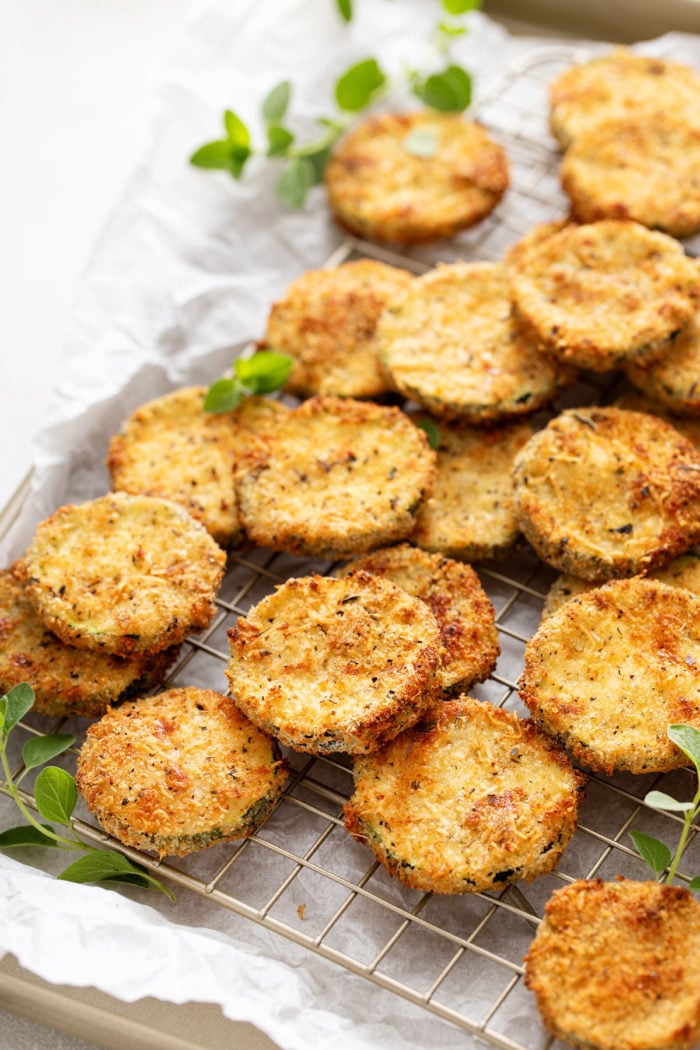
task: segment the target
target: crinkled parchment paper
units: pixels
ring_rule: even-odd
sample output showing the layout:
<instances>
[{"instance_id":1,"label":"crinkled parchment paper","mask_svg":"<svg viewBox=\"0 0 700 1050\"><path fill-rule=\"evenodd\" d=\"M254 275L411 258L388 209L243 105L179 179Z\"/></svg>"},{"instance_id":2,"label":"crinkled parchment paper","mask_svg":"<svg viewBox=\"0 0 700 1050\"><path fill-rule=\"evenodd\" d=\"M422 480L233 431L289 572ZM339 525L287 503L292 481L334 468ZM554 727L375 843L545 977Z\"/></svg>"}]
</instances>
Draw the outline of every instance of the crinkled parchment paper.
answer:
<instances>
[{"instance_id":1,"label":"crinkled parchment paper","mask_svg":"<svg viewBox=\"0 0 700 1050\"><path fill-rule=\"evenodd\" d=\"M62 503L100 496L110 486L103 462L109 438L137 405L180 384L209 384L229 366L235 346L261 335L269 306L298 274L323 263L343 238L327 214L322 189L314 190L302 212L287 212L277 203L272 186L277 169L260 158L251 161L240 184L222 173L194 170L186 161L193 148L218 135L223 108L232 107L253 127L256 142L265 140L258 113L263 95L284 77L293 82L292 112L302 135L310 135L315 117L332 114L331 89L337 75L355 61L375 54L389 73L400 74L403 67L434 68L438 62L428 39L440 9L426 0L361 0L352 24L342 24L331 0L221 0L197 8L157 100L151 145L98 242L86 272L70 326L47 424L36 440L33 488L16 523L0 545L2 565L23 552L36 524ZM218 1003L229 1018L254 1022L284 1048L478 1047L479 1040L260 927L180 888L176 905L142 893L57 882L43 852L25 864L0 853L0 954L14 953L22 965L49 981L98 988L128 1002L148 995L178 1003L191 1000ZM477 98L515 56L537 43L509 37L500 27L477 13L470 34L456 42L456 57L475 74ZM654 42L648 49L698 63L700 47L696 38L674 35ZM542 1040L529 1002L512 1022L517 1039L529 1025L536 1041ZM0 798L0 827L16 822L9 802ZM411 101L399 92L389 103L398 107Z\"/></svg>"}]
</instances>

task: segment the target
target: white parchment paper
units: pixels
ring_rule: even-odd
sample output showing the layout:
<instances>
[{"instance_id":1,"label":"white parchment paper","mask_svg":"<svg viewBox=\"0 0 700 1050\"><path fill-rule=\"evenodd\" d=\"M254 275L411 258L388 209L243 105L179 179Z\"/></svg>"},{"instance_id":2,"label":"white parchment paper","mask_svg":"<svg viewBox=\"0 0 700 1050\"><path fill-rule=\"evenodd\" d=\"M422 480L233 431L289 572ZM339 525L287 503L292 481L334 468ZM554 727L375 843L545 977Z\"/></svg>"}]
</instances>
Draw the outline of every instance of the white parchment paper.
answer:
<instances>
[{"instance_id":1,"label":"white parchment paper","mask_svg":"<svg viewBox=\"0 0 700 1050\"><path fill-rule=\"evenodd\" d=\"M103 462L109 438L137 405L178 385L212 382L229 366L235 346L261 335L270 305L301 272L323 263L342 238L325 209L323 190L314 190L302 212L287 212L275 201L272 165L253 159L242 182L189 167L187 157L200 143L219 136L222 109L234 108L263 142L258 110L265 93L284 77L294 84L292 109L301 134L309 135L315 118L332 113L331 89L337 75L355 61L375 54L389 73L399 74L406 65L430 69L439 65L428 39L439 8L425 0L362 0L351 25L342 24L330 0L217 0L197 7L157 100L151 145L96 246L72 318L47 425L36 440L33 488L16 523L0 545L2 565L22 553L36 524L62 503L100 496L110 486ZM481 1046L457 1028L237 916L180 890L176 906L135 893L57 882L52 873L0 853L0 954L13 953L22 965L49 981L98 988L128 1002L148 995L178 1003L192 1000L218 1003L229 1018L253 1022L284 1048L368 1050ZM456 44L456 57L476 75L477 98L512 59L538 42L514 38L481 14L474 15L471 32ZM644 47L700 66L700 40L674 33ZM514 1038L529 1024L539 1041L531 1003L514 1022ZM14 821L0 798L0 827ZM410 102L400 91L391 104Z\"/></svg>"}]
</instances>

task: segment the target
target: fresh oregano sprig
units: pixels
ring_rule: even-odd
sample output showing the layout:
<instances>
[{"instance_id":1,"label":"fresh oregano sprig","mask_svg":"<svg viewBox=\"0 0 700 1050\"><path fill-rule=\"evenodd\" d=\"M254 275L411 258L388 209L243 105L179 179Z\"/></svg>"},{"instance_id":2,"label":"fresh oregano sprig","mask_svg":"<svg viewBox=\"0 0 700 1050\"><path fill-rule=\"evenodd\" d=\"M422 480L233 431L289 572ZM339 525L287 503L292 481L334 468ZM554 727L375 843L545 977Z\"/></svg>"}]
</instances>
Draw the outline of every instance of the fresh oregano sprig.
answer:
<instances>
[{"instance_id":1,"label":"fresh oregano sprig","mask_svg":"<svg viewBox=\"0 0 700 1050\"><path fill-rule=\"evenodd\" d=\"M288 376L293 360L291 356L268 350L260 350L249 357L239 358L234 362L232 375L215 381L208 390L204 403L205 411L217 413L227 412L236 408L246 396L270 393L281 388Z\"/></svg>"},{"instance_id":2,"label":"fresh oregano sprig","mask_svg":"<svg viewBox=\"0 0 700 1050\"><path fill-rule=\"evenodd\" d=\"M292 87L288 79L276 84L263 99L261 113L266 133L265 147L253 145L250 129L232 109L225 110L223 120L225 136L204 144L191 154L190 163L196 167L227 171L236 181L242 178L248 160L257 153L282 164L275 186L277 197L287 207L294 210L303 207L310 189L322 181L324 169L333 146L359 113L378 100L388 90L388 77L375 57L368 57L354 64L335 81L333 93L336 111L331 117L318 118L319 133L307 141L299 142L287 121L292 95ZM417 70L407 70L406 77L410 89L426 106L445 112L462 112L471 104L472 80L470 74L450 58L449 50L453 40L468 30L465 24L455 20L478 8L482 0L441 0L442 8L449 17L438 22L434 34L435 43L445 67L427 75ZM421 157L431 157L437 150L437 138L424 128L407 137L404 144L407 151ZM338 11L344 21L349 22L353 16L352 0L336 0Z\"/></svg>"},{"instance_id":3,"label":"fresh oregano sprig","mask_svg":"<svg viewBox=\"0 0 700 1050\"><path fill-rule=\"evenodd\" d=\"M33 690L27 683L20 683L0 698L0 763L5 782L1 789L11 796L27 823L0 832L0 848L48 846L73 851L79 851L84 854L59 874L58 879L80 883L104 881L124 883L160 891L174 901L174 895L167 887L118 851L96 847L81 839L73 827L71 819L77 800L77 790L74 778L63 768L45 764L72 746L76 740L72 734L56 734L28 739L22 750L24 769L15 779L10 768L7 751L9 737L17 724L31 708L35 699ZM23 779L31 770L44 766L37 776L34 785L34 800L40 816L67 831L58 832L49 824L39 822L18 790Z\"/></svg>"},{"instance_id":4,"label":"fresh oregano sprig","mask_svg":"<svg viewBox=\"0 0 700 1050\"><path fill-rule=\"evenodd\" d=\"M700 815L700 731L692 726L684 724L675 724L668 727L667 734L669 738L693 763L697 776L697 783L695 795L691 801L679 801L664 792L654 790L647 793L644 800L647 805L659 811L683 813L683 824L674 855L664 843L653 837L637 831L631 831L630 835L639 854L652 869L659 880L671 885L676 875L682 855L687 845L693 824ZM695 876L690 883L690 890L700 891L700 876Z\"/></svg>"}]
</instances>

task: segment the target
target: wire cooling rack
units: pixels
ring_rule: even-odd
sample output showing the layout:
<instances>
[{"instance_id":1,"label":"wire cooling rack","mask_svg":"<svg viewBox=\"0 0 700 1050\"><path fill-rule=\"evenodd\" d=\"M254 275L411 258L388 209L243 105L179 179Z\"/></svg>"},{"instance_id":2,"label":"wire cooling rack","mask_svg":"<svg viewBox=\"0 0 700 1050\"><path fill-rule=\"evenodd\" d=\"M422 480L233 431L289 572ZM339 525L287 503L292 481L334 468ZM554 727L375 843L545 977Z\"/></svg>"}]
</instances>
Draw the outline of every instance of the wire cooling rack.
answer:
<instances>
[{"instance_id":1,"label":"wire cooling rack","mask_svg":"<svg viewBox=\"0 0 700 1050\"><path fill-rule=\"evenodd\" d=\"M180 888L261 926L395 994L464 1031L466 1047L489 1045L510 1050L538 1050L553 1045L540 1024L533 998L523 985L523 958L551 891L579 877L647 877L645 868L633 850L628 833L633 828L675 842L679 818L649 810L641 800L652 785L687 797L691 772L682 769L662 777L591 777L577 832L554 873L495 892L450 897L425 894L402 887L343 828L342 807L353 787L349 764L343 757L310 757L290 752L291 781L272 815L252 838L219 846L183 860L160 862L113 842L86 817L75 821L80 834L96 842L108 842ZM536 223L567 214L557 177L557 159L546 129L546 85L561 69L583 56L578 48L551 47L532 52L507 71L480 104L478 117L507 148L512 166L512 189L492 217L454 240L448 256L441 247L440 258L501 259L504 249ZM165 686L194 685L224 690L228 628L276 585L292 575L332 571L333 565L253 548L235 551L217 604L217 616L206 634L189 639ZM474 566L495 609L502 650L494 675L471 691L474 696L526 715L516 693L526 643L539 623L543 600L554 575L527 547L508 561ZM428 248L409 259L348 238L329 261L329 265L366 254L421 271L437 259ZM599 400L605 389L594 378L567 392L552 409ZM30 715L18 728L27 735L47 732L46 723ZM698 859L698 841L689 846L688 864Z\"/></svg>"}]
</instances>

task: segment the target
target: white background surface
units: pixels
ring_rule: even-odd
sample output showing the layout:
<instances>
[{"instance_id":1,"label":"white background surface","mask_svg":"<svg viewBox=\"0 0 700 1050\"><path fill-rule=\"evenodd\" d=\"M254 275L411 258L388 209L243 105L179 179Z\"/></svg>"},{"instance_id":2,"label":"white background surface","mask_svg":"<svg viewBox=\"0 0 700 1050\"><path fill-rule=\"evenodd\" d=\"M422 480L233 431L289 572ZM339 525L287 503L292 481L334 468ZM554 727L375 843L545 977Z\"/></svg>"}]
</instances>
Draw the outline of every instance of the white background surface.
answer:
<instances>
[{"instance_id":1,"label":"white background surface","mask_svg":"<svg viewBox=\"0 0 700 1050\"><path fill-rule=\"evenodd\" d=\"M192 4L185 0L0 0L0 124L3 161L0 167L0 276L2 283L0 315L0 352L2 356L2 423L0 427L0 505L4 505L31 465L30 439L42 423L74 295L96 237L146 143L152 118L151 102L165 63Z\"/></svg>"}]
</instances>

